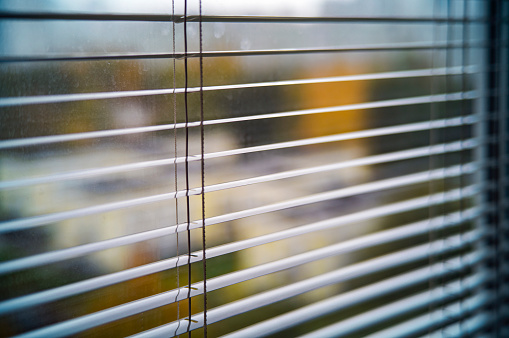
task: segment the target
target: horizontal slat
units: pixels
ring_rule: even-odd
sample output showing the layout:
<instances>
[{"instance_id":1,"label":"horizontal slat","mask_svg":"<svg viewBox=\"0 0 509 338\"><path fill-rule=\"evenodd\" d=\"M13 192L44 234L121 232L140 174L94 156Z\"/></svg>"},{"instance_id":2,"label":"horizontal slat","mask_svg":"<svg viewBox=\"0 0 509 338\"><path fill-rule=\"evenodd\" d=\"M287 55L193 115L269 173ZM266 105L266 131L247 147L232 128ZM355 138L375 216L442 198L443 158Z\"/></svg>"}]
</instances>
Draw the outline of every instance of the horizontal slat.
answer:
<instances>
[{"instance_id":1,"label":"horizontal slat","mask_svg":"<svg viewBox=\"0 0 509 338\"><path fill-rule=\"evenodd\" d=\"M222 22L226 23L230 22L247 23L321 23L353 23L357 22L366 23L447 23L480 23L487 22L487 18L464 18L442 17L384 17L364 17L360 16L350 17L332 17L328 16L320 17L294 17L272 16L202 16L201 18L202 22ZM201 20L199 16L188 16L187 21L194 22Z\"/></svg>"},{"instance_id":2,"label":"horizontal slat","mask_svg":"<svg viewBox=\"0 0 509 338\"><path fill-rule=\"evenodd\" d=\"M286 112L229 118L203 121L203 125L207 126L227 123L248 121L273 118L315 114L362 109L367 109L391 107L420 104L434 102L452 101L476 98L475 92L458 92L460 93L441 94L426 96L421 96L361 103L330 107L299 110ZM102 137L110 137L175 129L201 127L201 121L186 123L166 124L162 125L119 129L67 134L60 135L42 136L8 140L0 140L0 149L31 146L61 142L77 141ZM46 103L71 102L80 99L81 95L110 94L108 93L89 93L85 94L72 94L0 98L0 107ZM366 80L371 76L378 79L390 79L382 75L393 75L397 72L358 75ZM225 89L231 87L247 86L247 84L239 85L217 86L204 87L204 91ZM320 78L316 79L294 80L303 83L317 83L321 80L328 80L332 78ZM352 76L334 77L334 82L351 81ZM198 87L189 88L190 92L200 91ZM257 85L270 82L250 84L253 88ZM274 83L282 82L286 83L290 81L279 81ZM428 70L418 70L423 73ZM304 82L315 80L318 82ZM273 84L282 86L286 84ZM126 92L114 92L118 93L128 93ZM400 76L395 78L404 78Z\"/></svg>"},{"instance_id":3,"label":"horizontal slat","mask_svg":"<svg viewBox=\"0 0 509 338\"><path fill-rule=\"evenodd\" d=\"M259 183L264 183L276 180L290 178L310 174L322 173L328 171L360 166L378 164L411 159L425 156L429 156L454 152L464 150L473 149L479 145L476 139L468 139L470 140L459 141L446 144L442 144L406 150L391 153L369 156L357 159L331 164L309 168L293 170L289 171L266 175L245 179L217 184L208 186L203 189L206 193L216 191L244 186ZM178 191L176 197L198 195L202 193L202 188L194 188L187 191Z\"/></svg>"},{"instance_id":4,"label":"horizontal slat","mask_svg":"<svg viewBox=\"0 0 509 338\"><path fill-rule=\"evenodd\" d=\"M208 218L205 222L208 225L221 223L241 218L258 215L262 214L324 201L378 191L411 185L449 177L454 177L475 172L477 167L475 163L455 166L417 173L384 180L377 181L336 190L317 194L264 206L254 208ZM192 222L188 227L187 224L178 225L177 231L183 231L183 229L196 229L202 227L202 220Z\"/></svg>"},{"instance_id":5,"label":"horizontal slat","mask_svg":"<svg viewBox=\"0 0 509 338\"><path fill-rule=\"evenodd\" d=\"M464 74L473 74L479 71L473 66L466 66L464 67L456 67L429 69L377 73L322 78L304 79L240 84L208 86L202 88L204 92L211 91L227 90L279 86L323 83L334 82L362 81L367 80L390 79L433 76L453 75ZM40 104L72 102L76 101L89 100L110 99L147 96L178 94L185 93L186 88L167 88L161 89L106 92L66 94L31 96L7 97L0 98L0 107ZM168 129L179 128L185 127L185 123L180 123L175 125L171 124L167 125ZM189 93L199 92L201 87L191 87L186 90ZM192 122L187 126L198 126L200 122Z\"/></svg>"},{"instance_id":6,"label":"horizontal slat","mask_svg":"<svg viewBox=\"0 0 509 338\"><path fill-rule=\"evenodd\" d=\"M406 151L373 156L350 161L304 169L257 177L257 178L235 181L239 186L243 185L269 181L275 179L294 177L306 174L324 172L324 171L377 163L387 163L388 161L406 159L419 156L434 155L452 152L462 149L469 149L476 146L475 140L468 140L464 142L457 142L414 149ZM10 273L17 270L55 262L65 259L76 257L98 251L160 237L160 232L170 234L163 229L158 229L152 231L83 245L76 247L28 257L3 263L0 263L0 274ZM205 192L214 191L216 185L205 187ZM395 203L399 207L403 207L399 203ZM465 193L461 197L466 198Z\"/></svg>"},{"instance_id":7,"label":"horizontal slat","mask_svg":"<svg viewBox=\"0 0 509 338\"><path fill-rule=\"evenodd\" d=\"M479 23L486 22L486 18L419 17L364 17L360 16L340 17L308 17L296 16L292 17L284 16L227 16L205 15L201 16L193 15L187 15L187 22L197 22L230 23L353 23L357 22L366 23L467 23ZM0 13L0 18L9 19L44 20L95 21L129 21L152 22L169 22L184 23L184 15L156 14L127 14L105 13L45 13L23 12L5 11Z\"/></svg>"},{"instance_id":8,"label":"horizontal slat","mask_svg":"<svg viewBox=\"0 0 509 338\"><path fill-rule=\"evenodd\" d=\"M451 250L445 245L436 251L430 248L429 244L390 254L353 265L306 280L242 300L212 309L207 311L207 322L211 324L230 317L233 315L247 311L251 307L255 308L264 304L268 304L320 287L363 276L368 274L404 264L424 258L430 254ZM136 337L158 337L179 335L187 332L187 326L182 324L188 320L184 319L144 332ZM202 327L203 323L203 312L191 317L192 321L189 329L192 330ZM458 242L454 242L453 247L462 245Z\"/></svg>"},{"instance_id":9,"label":"horizontal slat","mask_svg":"<svg viewBox=\"0 0 509 338\"><path fill-rule=\"evenodd\" d=\"M286 112L238 117L221 119L204 121L203 125L207 126L229 123L286 117L355 110L395 107L420 104L451 101L456 101L466 99L473 99L479 97L473 92L466 92L464 93L441 94L426 96L421 96L398 99L369 102L352 104L332 107L298 110ZM20 147L36 146L46 144L76 141L106 137L110 137L152 132L186 128L186 123L179 123L175 124L168 124L153 126L118 129L68 134L58 135L32 137L8 140L0 140L0 149L6 149ZM188 122L187 128L199 127L202 123L201 122ZM0 108L1 104L2 98L0 98Z\"/></svg>"},{"instance_id":10,"label":"horizontal slat","mask_svg":"<svg viewBox=\"0 0 509 338\"><path fill-rule=\"evenodd\" d=\"M334 199L371 192L383 190L440 179L447 177L452 177L476 171L476 163L469 163L469 164L454 166L448 168L444 168L383 180L373 182L350 187L307 196L287 201L272 204L222 215L209 218L206 220L207 224L215 224L251 216ZM13 220L0 223L0 233L4 233L28 229L69 219L81 217L113 211L167 200L175 198L175 193L166 193L152 196L105 204L73 210ZM188 229L193 229L201 227L202 221L197 221L176 225L175 232L181 232Z\"/></svg>"},{"instance_id":11,"label":"horizontal slat","mask_svg":"<svg viewBox=\"0 0 509 338\"><path fill-rule=\"evenodd\" d=\"M262 56L275 55L289 55L312 54L336 53L359 52L379 52L402 51L413 51L453 49L483 48L487 45L481 42L456 42L438 43L407 42L403 43L360 45L323 48L299 48L277 49L249 50L237 50L215 51L167 53L169 52L144 53L95 54L97 55L79 53L52 56L46 54L40 55L0 56L0 62L47 62L92 61L125 60L160 59L205 58L220 57Z\"/></svg>"},{"instance_id":12,"label":"horizontal slat","mask_svg":"<svg viewBox=\"0 0 509 338\"><path fill-rule=\"evenodd\" d=\"M425 335L421 338L432 338L455 337L472 337L473 334L485 327L492 324L495 318L488 312L484 311L485 312L477 313L469 318L463 319L444 328L441 328Z\"/></svg>"},{"instance_id":13,"label":"horizontal slat","mask_svg":"<svg viewBox=\"0 0 509 338\"><path fill-rule=\"evenodd\" d=\"M429 121L371 129L313 138L277 143L263 145L240 149L236 149L212 153L205 154L205 159L209 159L235 155L245 154L271 150L276 150L296 147L314 145L363 138L398 134L407 133L432 129L439 129L459 126L473 124L478 121L474 115L466 116L447 119ZM198 155L195 155L196 159L192 159L198 161Z\"/></svg>"},{"instance_id":14,"label":"horizontal slat","mask_svg":"<svg viewBox=\"0 0 509 338\"><path fill-rule=\"evenodd\" d=\"M463 300L456 302L440 308L432 312L402 323L368 336L366 337L373 338L400 337L408 337L431 328L436 325L442 325L452 320L459 320L465 316L470 312L476 311L487 304L492 297L484 292L480 292ZM457 291L455 290L444 289L443 291L446 296ZM466 284L467 280L456 282ZM435 292L432 289L430 297ZM445 335L446 338L451 336Z\"/></svg>"},{"instance_id":15,"label":"horizontal slat","mask_svg":"<svg viewBox=\"0 0 509 338\"><path fill-rule=\"evenodd\" d=\"M483 256L477 252L474 252L462 257L456 257L445 262L440 262L433 265L377 282L368 285L301 308L239 330L222 337L227 338L256 337L262 337L279 332L286 329L340 310L345 310L350 307L409 287L433 279L444 277L448 275L465 269L481 261ZM261 296L257 295L252 298Z\"/></svg>"},{"instance_id":16,"label":"horizontal slat","mask_svg":"<svg viewBox=\"0 0 509 338\"><path fill-rule=\"evenodd\" d=\"M270 144L222 151L204 154L204 159L207 160L237 155L266 151L285 149L296 147L313 145L352 140L362 138L374 137L438 129L462 126L475 124L477 121L477 116L470 115L461 117L439 120L429 121L371 129L325 136ZM20 187L38 184L42 184L75 179L83 179L98 176L164 166L188 162L201 161L201 155L193 155L188 157L179 157L166 159L146 161L108 167L87 169L60 173L45 176L0 182L0 190Z\"/></svg>"},{"instance_id":17,"label":"horizontal slat","mask_svg":"<svg viewBox=\"0 0 509 338\"><path fill-rule=\"evenodd\" d=\"M446 301L464 294L469 289L473 289L482 284L483 280L478 274L463 281L456 281L437 288L390 304L371 311L366 312L360 315L299 337L300 338L318 338L343 337L365 328L411 311L428 306L436 302ZM389 329L380 331L367 337L373 338L402 337L409 337L402 332L399 326L393 330ZM486 295L479 294L468 298L464 301L465 307L474 310L482 306L486 301ZM430 313L411 321L415 328L424 325L430 324ZM459 302L442 308L448 313L457 310ZM412 329L410 325L407 329Z\"/></svg>"},{"instance_id":18,"label":"horizontal slat","mask_svg":"<svg viewBox=\"0 0 509 338\"><path fill-rule=\"evenodd\" d=\"M203 282L191 284L191 288L182 288L163 293L84 316L66 321L27 333L22 337L38 337L45 336L58 337L70 335L110 322L198 295L203 294ZM286 269L343 253L355 248L351 246L350 241L341 243L311 251L276 261L264 264L207 280L207 291L209 292L251 279ZM467 233L450 237L385 256L386 261L380 262L380 258L358 264L372 264L363 267L367 273L378 270L382 266L394 266L427 257L431 254L443 253L463 247L478 240L481 235L477 230ZM175 333L179 323L175 322L162 327L166 335ZM196 324L192 321L191 326L201 324L198 320ZM192 316L193 321L199 317ZM209 317L211 323L215 321Z\"/></svg>"},{"instance_id":19,"label":"horizontal slat","mask_svg":"<svg viewBox=\"0 0 509 338\"><path fill-rule=\"evenodd\" d=\"M208 259L276 241L314 232L342 226L348 224L405 212L466 198L475 194L475 190L452 190L446 194L437 194L409 200L363 211L270 234L207 249L206 255ZM8 301L0 302L0 314L7 313L69 297L128 280L163 271L199 261L203 260L203 251L200 250L192 253L191 257L185 255L129 269L99 277L16 298ZM136 241L147 240L142 233L137 236L125 236L128 238L121 238L43 254L3 263L0 270L3 274L52 263L120 245L130 244ZM477 207L430 219L425 222L433 222L433 229L457 225L475 218L481 212ZM421 222L409 226L418 227Z\"/></svg>"},{"instance_id":20,"label":"horizontal slat","mask_svg":"<svg viewBox=\"0 0 509 338\"><path fill-rule=\"evenodd\" d=\"M352 167L357 166L369 165L389 162L447 153L476 148L479 145L477 139L468 139L444 144L440 144L390 153L370 156L331 164L283 172L235 181L213 185L205 187L205 192L221 190L231 187L235 187L287 178ZM87 178L87 172L90 176L91 171L75 171L71 172L33 178L14 180L0 182L0 190L14 189L39 184L45 184L81 178ZM175 198L184 196L201 194L202 187L174 192Z\"/></svg>"}]
</instances>

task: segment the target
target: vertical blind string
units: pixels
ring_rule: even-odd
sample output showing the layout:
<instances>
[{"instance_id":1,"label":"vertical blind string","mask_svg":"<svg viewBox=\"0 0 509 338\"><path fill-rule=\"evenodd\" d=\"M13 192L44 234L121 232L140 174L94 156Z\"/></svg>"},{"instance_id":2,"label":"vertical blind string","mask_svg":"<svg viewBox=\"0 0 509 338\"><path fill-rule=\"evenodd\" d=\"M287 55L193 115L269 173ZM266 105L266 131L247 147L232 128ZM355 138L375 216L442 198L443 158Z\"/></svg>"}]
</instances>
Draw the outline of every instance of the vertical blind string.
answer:
<instances>
[{"instance_id":1,"label":"vertical blind string","mask_svg":"<svg viewBox=\"0 0 509 338\"><path fill-rule=\"evenodd\" d=\"M204 147L204 106L203 85L204 87L203 78L203 44L202 1L199 0L199 59L200 81L200 129L201 151L201 183L202 191L201 195L202 211L202 245L203 253L202 257L203 275L203 299L204 327L204 337L207 338L207 306L208 308L207 299L207 276L206 243L206 238L205 221L206 217L205 212L205 163L204 156L205 152Z\"/></svg>"},{"instance_id":2,"label":"vertical blind string","mask_svg":"<svg viewBox=\"0 0 509 338\"><path fill-rule=\"evenodd\" d=\"M191 332L189 331L191 323L192 310L191 288L192 281L191 266L191 237L190 224L191 220L190 213L190 199L189 192L190 188L189 181L189 129L188 125L189 123L188 100L188 60L187 55L188 51L187 28L187 0L184 0L184 50L185 54L184 59L184 68L185 86L184 93L185 115L185 168L186 200L187 226L186 234L187 232L187 242L188 260L187 264L188 272L188 325L187 331L190 338Z\"/></svg>"},{"instance_id":3,"label":"vertical blind string","mask_svg":"<svg viewBox=\"0 0 509 338\"><path fill-rule=\"evenodd\" d=\"M176 159L178 155L177 152L177 131L176 127L177 119L177 110L176 87L176 59L174 58L172 59L173 71L173 93L172 97L173 101L173 118L174 126L173 130L174 142L174 191L178 191L178 173ZM173 33L172 40L172 51L174 55L176 51L175 27L176 29L175 20L172 20L172 29ZM176 273L176 288L180 291L180 268L177 260ZM175 232L176 234L176 255L178 261L180 257L179 242L179 233L176 228ZM175 197L175 224L179 224L178 198ZM180 318L180 302L177 294L177 322ZM175 15L175 0L172 0L172 17L176 16Z\"/></svg>"}]
</instances>

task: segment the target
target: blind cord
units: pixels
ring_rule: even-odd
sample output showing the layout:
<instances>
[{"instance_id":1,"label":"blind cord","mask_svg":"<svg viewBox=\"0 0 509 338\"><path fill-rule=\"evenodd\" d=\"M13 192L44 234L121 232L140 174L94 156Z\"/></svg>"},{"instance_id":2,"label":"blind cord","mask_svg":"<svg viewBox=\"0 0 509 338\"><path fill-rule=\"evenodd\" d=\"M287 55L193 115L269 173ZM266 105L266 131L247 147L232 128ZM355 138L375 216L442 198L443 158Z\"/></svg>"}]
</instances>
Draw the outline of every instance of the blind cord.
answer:
<instances>
[{"instance_id":1,"label":"blind cord","mask_svg":"<svg viewBox=\"0 0 509 338\"><path fill-rule=\"evenodd\" d=\"M208 308L207 299L207 269L206 246L206 238L205 221L206 217L205 210L205 161L204 157L205 153L204 144L204 102L203 89L204 85L203 76L203 46L202 1L199 0L199 49L200 55L199 60L200 82L200 129L201 151L201 184L202 190L201 194L202 212L202 243L203 255L202 259L203 275L203 302L204 324L203 328L204 336L206 338L208 329L207 324L207 306Z\"/></svg>"},{"instance_id":2,"label":"blind cord","mask_svg":"<svg viewBox=\"0 0 509 338\"><path fill-rule=\"evenodd\" d=\"M176 158L178 157L177 149L177 131L176 127L177 121L177 110L176 87L176 59L174 58L172 59L173 71L173 118L174 124L173 128L174 142L174 187L175 191L178 191L178 174ZM180 291L180 268L178 262L180 257L179 240L179 233L176 227L175 231L176 237L176 255L177 259L176 274L176 288ZM175 27L175 20L172 20L172 29L173 33L172 42L172 51L174 55L176 50ZM175 195L175 224L179 224L179 218L178 199ZM177 321L181 320L180 319L180 302L177 294ZM172 18L175 14L175 0L172 0Z\"/></svg>"},{"instance_id":3,"label":"blind cord","mask_svg":"<svg viewBox=\"0 0 509 338\"><path fill-rule=\"evenodd\" d=\"M186 201L187 227L186 234L187 232L187 242L188 260L187 264L188 272L188 286L187 284L188 292L188 329L187 327L188 337L191 337L190 325L191 325L192 308L191 287L192 282L191 263L191 237L190 224L191 220L190 211L190 199L189 192L190 188L189 181L189 125L188 96L188 89L189 85L188 80L188 58L184 56L184 75L185 79L184 94L185 116L185 167ZM184 0L184 41L184 48L185 54L186 56L188 51L187 28L187 0Z\"/></svg>"}]
</instances>

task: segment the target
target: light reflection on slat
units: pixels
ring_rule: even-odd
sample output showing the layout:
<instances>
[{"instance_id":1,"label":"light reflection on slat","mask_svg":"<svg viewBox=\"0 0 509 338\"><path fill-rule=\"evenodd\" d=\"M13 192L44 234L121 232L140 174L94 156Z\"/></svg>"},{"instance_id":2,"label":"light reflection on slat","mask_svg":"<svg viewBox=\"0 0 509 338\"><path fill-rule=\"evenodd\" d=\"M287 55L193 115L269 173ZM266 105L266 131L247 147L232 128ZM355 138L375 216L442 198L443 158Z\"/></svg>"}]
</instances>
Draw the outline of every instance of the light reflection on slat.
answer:
<instances>
[{"instance_id":1,"label":"light reflection on slat","mask_svg":"<svg viewBox=\"0 0 509 338\"><path fill-rule=\"evenodd\" d=\"M189 292L179 292L179 289L174 290L138 300L84 316L76 318L26 333L21 337L35 337L46 336L59 337L71 335L110 322L156 308L182 300L187 299L189 293L191 298L203 293L203 281L191 285ZM353 277L355 272L360 275L382 270L389 267L393 267L427 257L431 254L436 254L448 252L466 247L481 237L479 231L471 231L461 235L457 235L438 240L371 260L346 267L337 273ZM354 240L340 243L276 261L237 271L207 280L207 291L211 292L240 282L311 262L361 248L363 248ZM157 329L166 335L175 333L178 326L178 321ZM190 324L193 329L201 326L200 321ZM210 323L214 322L211 309L209 313ZM194 316L190 319L199 320L198 316ZM152 330L150 334L158 334Z\"/></svg>"},{"instance_id":2,"label":"light reflection on slat","mask_svg":"<svg viewBox=\"0 0 509 338\"><path fill-rule=\"evenodd\" d=\"M376 191L425 182L432 180L441 179L448 177L453 177L474 172L477 168L476 163L467 163L469 164L460 165L428 171L377 181L303 197L250 209L234 212L219 216L212 217L207 219L207 224L215 224L237 219L313 203ZM122 201L109 203L73 210L13 220L0 223L0 233L4 233L23 230L58 222L69 219L87 216L163 201L175 198L175 193L162 194ZM195 229L201 226L202 221L176 225L176 232Z\"/></svg>"},{"instance_id":3,"label":"light reflection on slat","mask_svg":"<svg viewBox=\"0 0 509 338\"><path fill-rule=\"evenodd\" d=\"M303 226L242 241L207 250L207 257L214 257L255 246L308 233L345 225L354 222L363 221L379 217L383 217L431 206L465 199L473 196L478 191L473 187L467 187L433 195L426 196L373 208L360 212L337 217ZM90 254L99 251L136 243L175 234L175 227L153 230L82 245L75 247L54 251L9 261L0 264L0 275L6 274ZM463 211L464 213L450 214L451 221L455 222L466 221L477 217L479 209L474 208ZM153 269L157 266L172 268L186 264L189 259L183 260L177 257L151 264ZM193 263L201 260L203 256L201 252L195 252L189 261ZM0 304L0 314L6 305ZM444 220L437 219L438 224ZM137 268L131 271L144 270ZM207 226L212 224L206 222Z\"/></svg>"},{"instance_id":4,"label":"light reflection on slat","mask_svg":"<svg viewBox=\"0 0 509 338\"><path fill-rule=\"evenodd\" d=\"M299 338L324 337L344 337L363 328L379 323L416 309L423 308L431 304L453 299L461 296L481 285L486 280L485 276L476 274L463 280L458 280L444 285L395 302L367 312L362 314L323 328L302 336ZM464 316L467 310L474 310L480 307L487 302L488 298L485 294L479 294L460 301L447 305L440 309L395 326L389 329L381 330L374 334L367 336L371 338L402 337L410 337L412 332L425 329L441 322L446 321L449 315L459 317Z\"/></svg>"},{"instance_id":5,"label":"light reflection on slat","mask_svg":"<svg viewBox=\"0 0 509 338\"><path fill-rule=\"evenodd\" d=\"M224 57L256 56L279 55L317 54L326 53L373 52L421 51L428 50L443 50L472 48L484 48L486 44L479 42L472 42L468 43L460 42L438 43L424 43L420 42L416 43L408 42L410 43L396 43L381 45L360 45L339 47L319 48L299 48L277 49L249 50L203 51L205 52L169 53L138 53L104 54L93 55L87 54L79 54L57 55L51 56L45 55L23 56L0 56L0 63L13 62L57 62L80 61L132 60L153 59L167 59Z\"/></svg>"},{"instance_id":6,"label":"light reflection on slat","mask_svg":"<svg viewBox=\"0 0 509 338\"><path fill-rule=\"evenodd\" d=\"M210 120L203 121L205 126L265 119L296 116L324 113L354 110L393 107L411 105L424 104L434 102L456 101L474 99L478 97L477 92L459 92L455 93L442 94L394 99L336 106L320 108L316 108L274 113ZM112 130L79 133L73 134L45 136L0 141L0 149L5 149L26 146L32 146L60 142L64 142L103 137L108 137L150 132L186 128L185 123L140 127ZM200 125L200 121L196 121L188 123L187 128L196 127Z\"/></svg>"},{"instance_id":7,"label":"light reflection on slat","mask_svg":"<svg viewBox=\"0 0 509 338\"><path fill-rule=\"evenodd\" d=\"M423 131L435 128L437 129L455 127L474 124L478 121L476 116L465 116L462 117L440 120L429 121L364 130L306 139L249 147L209 153L204 155L205 160L211 159L258 152L321 144L335 142L364 138L406 133L419 131ZM97 176L130 171L177 164L179 163L201 161L201 155L193 155L187 158L183 157L138 162L102 168L97 168L80 170L55 174L33 178L29 178L0 182L0 190L7 189L11 189L20 187L76 179L82 179Z\"/></svg>"},{"instance_id":8,"label":"light reflection on slat","mask_svg":"<svg viewBox=\"0 0 509 338\"><path fill-rule=\"evenodd\" d=\"M310 224L295 228L207 249L206 256L212 258L260 245L317 231L338 227L355 222L363 221L379 217L383 217L430 206L458 200L470 196L467 192L461 194L458 189L455 194L438 194L391 204L364 211ZM163 271L187 264L189 257L185 256L184 260L181 256L168 259L106 275L27 295L0 303L0 314L21 310L28 307L35 306L83 293L150 274ZM17 266L7 263L6 269L2 267L2 273L7 273L33 267L89 253L81 251L72 256L63 256L73 249L67 249L60 251L39 255L16 261ZM433 222L435 228L446 227L452 227L476 218L481 210L473 208L463 211L437 217L426 222ZM202 259L202 251L196 251L191 258L191 263L197 262ZM101 250L113 247L97 247L112 240L96 243L95 249ZM146 240L142 233L135 238L137 241ZM117 241L115 245L124 245L134 243ZM421 221L409 226L418 227Z\"/></svg>"},{"instance_id":9,"label":"light reflection on slat","mask_svg":"<svg viewBox=\"0 0 509 338\"><path fill-rule=\"evenodd\" d=\"M399 16L389 17L364 17L360 16L340 17L309 17L295 16L291 17L287 16L248 16L244 15L238 16L202 15L204 16L188 15L187 22L198 22L201 18L202 22L247 23L341 23L367 22L368 23L460 23L479 23L486 22L486 18L470 18L422 17L418 16L412 17L403 17ZM169 22L174 21L177 23L183 23L183 15L156 14L152 13L140 14L90 13L45 13L5 11L0 13L0 18L7 19L50 20L89 21L129 21L152 22Z\"/></svg>"},{"instance_id":10,"label":"light reflection on slat","mask_svg":"<svg viewBox=\"0 0 509 338\"><path fill-rule=\"evenodd\" d=\"M469 232L469 237L465 243L461 243L458 236L453 236L448 238L383 256L349 266L312 279L311 288L320 283L327 285L329 281L327 277L332 279L331 283L343 280L348 277L353 278L378 271L397 266L424 258L431 254L436 254L442 252L448 252L463 247L473 240L477 237L473 232ZM144 337L160 337L177 335L187 332L187 326L181 325L177 321L145 332L135 336L139 338ZM224 305L208 311L207 318L207 323L213 323L228 318L235 311L242 313L242 299L240 301ZM201 327L203 323L203 315L202 313L192 316L193 321L190 326L189 330L193 330ZM267 302L274 302L284 298L285 294L280 292L268 294L272 296ZM215 285L215 281L221 279L223 276L211 280L207 283L213 291ZM291 290L294 285L291 284L284 288ZM481 278L478 275L474 277L478 282ZM300 283L306 284L310 280L305 280ZM446 240L452 246L444 245ZM299 255L293 257L304 258ZM430 249L430 245L436 246Z\"/></svg>"},{"instance_id":11,"label":"light reflection on slat","mask_svg":"<svg viewBox=\"0 0 509 338\"><path fill-rule=\"evenodd\" d=\"M211 91L241 89L277 86L297 85L336 82L361 81L368 80L393 79L434 76L469 74L474 74L478 72L477 67L471 66L465 67L456 67L429 69L398 71L379 73L351 75L319 78L251 83L224 85L209 86L203 87L203 91ZM184 93L185 88L167 88L159 89L127 91L63 94L34 96L6 97L0 98L0 107L41 104L71 102L85 100L122 98L142 96L165 95L176 93L179 94ZM200 92L200 87L191 87L187 89L188 93ZM183 128L183 123L179 123L179 128Z\"/></svg>"}]
</instances>

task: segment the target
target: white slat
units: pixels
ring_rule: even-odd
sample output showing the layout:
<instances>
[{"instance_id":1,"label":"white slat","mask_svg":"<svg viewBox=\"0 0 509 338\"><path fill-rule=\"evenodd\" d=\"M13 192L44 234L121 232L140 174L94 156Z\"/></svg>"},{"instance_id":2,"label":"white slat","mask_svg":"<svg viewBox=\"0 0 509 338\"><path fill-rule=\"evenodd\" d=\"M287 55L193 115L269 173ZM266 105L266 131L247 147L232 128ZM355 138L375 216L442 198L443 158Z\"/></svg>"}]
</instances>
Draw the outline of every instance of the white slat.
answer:
<instances>
[{"instance_id":1,"label":"white slat","mask_svg":"<svg viewBox=\"0 0 509 338\"><path fill-rule=\"evenodd\" d=\"M323 274L314 278L297 283L269 292L263 294L258 298L254 297L228 304L208 311L207 318L207 323L214 323L230 317L235 314L244 312L250 309L276 302L300 293L312 290L317 286L325 286L345 280L343 276L349 276L346 278L354 278L388 268L397 266L427 257L430 255L448 251L464 246L465 242L462 244L460 239L455 236L442 241L437 241L432 244L440 247L430 249L430 244L421 245L350 266L327 274ZM159 337L179 335L187 332L187 327L183 322L187 320L185 319L144 332L136 337ZM199 314L191 317L190 331L199 328L203 325L203 314ZM473 236L467 242L473 240L476 236L474 232L470 232L468 236ZM210 281L206 283L209 290Z\"/></svg>"},{"instance_id":2,"label":"white slat","mask_svg":"<svg viewBox=\"0 0 509 338\"><path fill-rule=\"evenodd\" d=\"M460 257L458 257L423 268L362 287L301 308L253 325L243 329L236 331L222 337L225 338L238 338L261 337L272 334L337 311L346 309L351 306L377 298L393 292L399 291L416 284L422 283L426 281L443 277L451 273L460 271L479 262L483 258L480 254L476 252Z\"/></svg>"},{"instance_id":3,"label":"white slat","mask_svg":"<svg viewBox=\"0 0 509 338\"><path fill-rule=\"evenodd\" d=\"M26 333L22 337L39 337L43 336L60 337L75 334L94 327L139 313L156 308L198 295L203 294L203 281L187 287L170 291L121 305L91 314L66 321ZM207 280L207 291L211 292L244 281L286 269L361 248L360 244L347 241L294 256L231 273ZM479 239L481 235L479 231L472 231L467 233L446 238L395 253L384 263L390 266L394 266L431 255L451 251L469 245ZM178 321L163 327L166 335L174 333L178 325ZM368 271L377 271L382 264L378 261L364 268ZM192 328L200 323L191 323ZM210 318L210 323L214 322L213 318ZM226 315L218 313L219 317Z\"/></svg>"},{"instance_id":4,"label":"white slat","mask_svg":"<svg viewBox=\"0 0 509 338\"><path fill-rule=\"evenodd\" d=\"M401 213L442 203L454 201L474 195L475 190L464 191L457 190L409 200L355 213L278 232L241 241L230 243L217 247L207 249L206 255L209 259L259 245L270 243L275 241L309 233L341 226L355 222ZM172 258L106 275L44 291L0 302L0 314L6 313L68 297L117 283L154 273L185 265L189 262L194 263L202 260L204 253L200 250L193 253L190 259L187 255ZM1 267L3 273L12 272L54 262L65 259L72 258L64 254L85 254L89 252L74 252L81 248L77 247L57 252L43 254L3 263ZM437 217L432 219L408 225L408 227L421 227L427 224L433 224L434 229L453 226L468 221L477 217L481 211L477 207ZM92 247L98 250L102 248ZM92 242L91 246L97 244ZM84 249L93 249L88 247Z\"/></svg>"},{"instance_id":5,"label":"white slat","mask_svg":"<svg viewBox=\"0 0 509 338\"><path fill-rule=\"evenodd\" d=\"M437 129L462 126L475 124L478 120L477 116L471 115L469 116L399 125L331 135L327 136L270 144L258 146L228 150L204 154L204 160L244 154L297 147L350 140L368 137L373 137L428 130L435 128ZM200 161L202 155L192 155L189 157L182 157L145 161L113 166L64 172L32 178L26 178L0 182L0 189L9 189L38 184L48 183L106 175L163 166L173 165L181 163Z\"/></svg>"},{"instance_id":6,"label":"white slat","mask_svg":"<svg viewBox=\"0 0 509 338\"><path fill-rule=\"evenodd\" d=\"M481 285L487 279L478 274L472 276L463 280L456 280L452 282L404 299L389 304L337 323L320 329L299 337L300 338L321 338L344 337L357 331L385 321L398 316L420 308L425 308L431 304L448 300L452 300ZM429 326L434 323L430 320L430 313L423 316L385 330L381 330L374 334L369 336L370 338L405 337L412 332ZM468 307L473 309L482 305L486 300L486 296L481 294L470 298L463 302L466 310ZM460 301L437 311L457 311Z\"/></svg>"},{"instance_id":7,"label":"white slat","mask_svg":"<svg viewBox=\"0 0 509 338\"><path fill-rule=\"evenodd\" d=\"M240 211L213 217L206 219L207 224L215 224L237 219L309 204L355 195L415 184L448 177L452 177L475 172L477 164L472 162L467 164L432 170L364 184L308 196L264 206ZM0 233L3 233L28 229L69 219L103 213L116 210L172 199L175 197L175 193L167 193L157 195L110 203L68 211L25 218L0 223ZM202 221L195 221L190 224L180 224L175 226L175 232L180 232L201 227Z\"/></svg>"}]
</instances>

